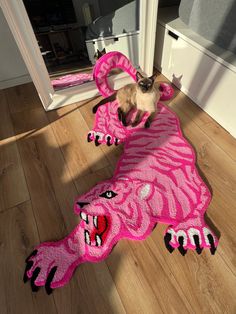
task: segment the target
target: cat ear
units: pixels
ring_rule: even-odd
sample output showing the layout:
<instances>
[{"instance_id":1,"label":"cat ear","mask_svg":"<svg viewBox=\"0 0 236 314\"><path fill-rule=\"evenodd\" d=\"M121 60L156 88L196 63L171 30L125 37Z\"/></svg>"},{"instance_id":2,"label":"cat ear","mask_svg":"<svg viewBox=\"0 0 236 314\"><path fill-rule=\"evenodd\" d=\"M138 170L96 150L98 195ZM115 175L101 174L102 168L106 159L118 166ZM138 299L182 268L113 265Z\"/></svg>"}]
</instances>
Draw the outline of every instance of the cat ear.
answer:
<instances>
[{"instance_id":1,"label":"cat ear","mask_svg":"<svg viewBox=\"0 0 236 314\"><path fill-rule=\"evenodd\" d=\"M147 183L143 184L139 190L139 192L138 193L141 200L146 199L149 197L152 192L152 188L151 184Z\"/></svg>"},{"instance_id":2,"label":"cat ear","mask_svg":"<svg viewBox=\"0 0 236 314\"><path fill-rule=\"evenodd\" d=\"M136 80L138 81L143 78L142 74L138 71L136 73Z\"/></svg>"},{"instance_id":3,"label":"cat ear","mask_svg":"<svg viewBox=\"0 0 236 314\"><path fill-rule=\"evenodd\" d=\"M98 58L102 57L102 55L103 55L101 51L98 50Z\"/></svg>"},{"instance_id":4,"label":"cat ear","mask_svg":"<svg viewBox=\"0 0 236 314\"><path fill-rule=\"evenodd\" d=\"M101 51L105 53L106 53L106 49L105 48Z\"/></svg>"},{"instance_id":5,"label":"cat ear","mask_svg":"<svg viewBox=\"0 0 236 314\"><path fill-rule=\"evenodd\" d=\"M158 71L154 72L154 74L149 78L152 79L154 82L158 74Z\"/></svg>"}]
</instances>

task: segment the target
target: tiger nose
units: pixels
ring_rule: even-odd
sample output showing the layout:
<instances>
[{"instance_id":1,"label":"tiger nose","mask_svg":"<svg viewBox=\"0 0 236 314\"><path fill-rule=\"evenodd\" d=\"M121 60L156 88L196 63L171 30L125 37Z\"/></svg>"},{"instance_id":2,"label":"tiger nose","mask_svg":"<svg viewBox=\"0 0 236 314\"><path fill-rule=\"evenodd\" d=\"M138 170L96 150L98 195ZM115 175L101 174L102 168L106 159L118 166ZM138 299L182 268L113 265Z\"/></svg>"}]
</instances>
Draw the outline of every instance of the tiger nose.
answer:
<instances>
[{"instance_id":1,"label":"tiger nose","mask_svg":"<svg viewBox=\"0 0 236 314\"><path fill-rule=\"evenodd\" d=\"M87 202L77 202L77 205L81 208L82 208L85 206L90 204Z\"/></svg>"}]
</instances>

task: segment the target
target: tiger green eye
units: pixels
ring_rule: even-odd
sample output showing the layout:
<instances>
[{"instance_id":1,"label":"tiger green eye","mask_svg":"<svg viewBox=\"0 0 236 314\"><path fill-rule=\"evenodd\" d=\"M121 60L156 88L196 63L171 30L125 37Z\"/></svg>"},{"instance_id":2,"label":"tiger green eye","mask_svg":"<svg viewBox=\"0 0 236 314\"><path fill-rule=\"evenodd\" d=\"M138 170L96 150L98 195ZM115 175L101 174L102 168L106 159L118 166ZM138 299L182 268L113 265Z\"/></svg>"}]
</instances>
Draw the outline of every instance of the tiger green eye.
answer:
<instances>
[{"instance_id":1,"label":"tiger green eye","mask_svg":"<svg viewBox=\"0 0 236 314\"><path fill-rule=\"evenodd\" d=\"M101 197L105 198L110 199L118 195L117 194L117 193L114 192L110 190L107 191L99 195Z\"/></svg>"}]
</instances>

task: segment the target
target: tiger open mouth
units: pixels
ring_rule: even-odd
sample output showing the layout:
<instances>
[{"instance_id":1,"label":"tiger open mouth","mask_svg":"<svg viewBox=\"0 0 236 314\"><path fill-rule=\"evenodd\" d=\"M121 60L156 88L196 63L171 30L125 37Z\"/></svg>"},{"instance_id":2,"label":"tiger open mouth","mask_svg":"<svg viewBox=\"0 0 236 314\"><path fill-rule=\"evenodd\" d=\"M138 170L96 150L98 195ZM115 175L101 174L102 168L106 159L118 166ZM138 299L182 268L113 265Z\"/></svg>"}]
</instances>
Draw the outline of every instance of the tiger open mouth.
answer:
<instances>
[{"instance_id":1,"label":"tiger open mouth","mask_svg":"<svg viewBox=\"0 0 236 314\"><path fill-rule=\"evenodd\" d=\"M95 216L89 215L82 211L81 210L80 215L81 218L84 222L84 235L85 243L91 246L96 246L98 247L103 245L105 241L108 234L109 228L109 218L106 216Z\"/></svg>"}]
</instances>

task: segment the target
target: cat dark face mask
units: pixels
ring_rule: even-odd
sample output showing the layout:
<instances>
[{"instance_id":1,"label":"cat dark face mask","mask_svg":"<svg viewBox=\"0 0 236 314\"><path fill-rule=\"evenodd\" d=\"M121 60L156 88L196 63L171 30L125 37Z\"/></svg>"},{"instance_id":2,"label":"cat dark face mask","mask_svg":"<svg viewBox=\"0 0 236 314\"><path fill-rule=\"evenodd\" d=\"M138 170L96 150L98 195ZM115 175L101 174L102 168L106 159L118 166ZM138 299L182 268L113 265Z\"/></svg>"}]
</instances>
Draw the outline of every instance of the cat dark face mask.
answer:
<instances>
[{"instance_id":1,"label":"cat dark face mask","mask_svg":"<svg viewBox=\"0 0 236 314\"><path fill-rule=\"evenodd\" d=\"M136 77L138 84L138 86L143 93L144 93L148 92L152 90L153 84L157 76L157 73L156 73L149 77L145 77L139 72L136 73Z\"/></svg>"},{"instance_id":2,"label":"cat dark face mask","mask_svg":"<svg viewBox=\"0 0 236 314\"><path fill-rule=\"evenodd\" d=\"M145 93L151 90L152 90L153 85L154 81L152 79L148 78L145 78L141 79L138 83L138 85L142 92Z\"/></svg>"}]
</instances>

